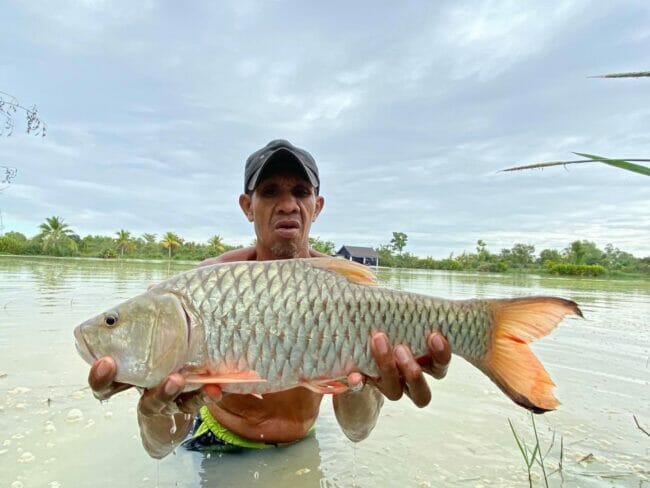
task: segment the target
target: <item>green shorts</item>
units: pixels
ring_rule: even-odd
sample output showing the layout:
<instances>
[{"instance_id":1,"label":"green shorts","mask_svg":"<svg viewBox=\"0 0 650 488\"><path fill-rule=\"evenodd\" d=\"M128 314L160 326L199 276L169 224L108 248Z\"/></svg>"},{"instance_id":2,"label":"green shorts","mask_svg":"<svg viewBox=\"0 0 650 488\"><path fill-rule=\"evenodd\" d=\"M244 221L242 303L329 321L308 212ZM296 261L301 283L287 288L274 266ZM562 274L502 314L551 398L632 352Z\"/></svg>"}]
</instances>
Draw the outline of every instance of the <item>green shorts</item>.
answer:
<instances>
[{"instance_id":1,"label":"green shorts","mask_svg":"<svg viewBox=\"0 0 650 488\"><path fill-rule=\"evenodd\" d=\"M180 445L189 450L204 452L239 452L252 449L264 449L292 444L288 443L278 444L274 443L258 442L247 439L229 430L218 422L212 415L207 406L202 406L194 422L191 432L191 436ZM316 430L314 425L308 432L305 437L310 435Z\"/></svg>"}]
</instances>

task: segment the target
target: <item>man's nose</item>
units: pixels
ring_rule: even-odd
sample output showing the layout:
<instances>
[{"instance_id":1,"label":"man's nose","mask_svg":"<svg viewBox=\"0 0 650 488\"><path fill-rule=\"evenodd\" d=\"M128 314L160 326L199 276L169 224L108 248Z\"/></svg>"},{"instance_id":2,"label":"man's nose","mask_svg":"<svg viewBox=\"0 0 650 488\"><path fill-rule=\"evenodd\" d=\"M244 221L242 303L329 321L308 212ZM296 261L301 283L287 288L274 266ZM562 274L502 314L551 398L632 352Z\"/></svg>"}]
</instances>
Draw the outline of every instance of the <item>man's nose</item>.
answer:
<instances>
[{"instance_id":1,"label":"man's nose","mask_svg":"<svg viewBox=\"0 0 650 488\"><path fill-rule=\"evenodd\" d=\"M277 206L277 210L283 213L289 214L299 212L299 207L296 199L290 192L286 192L279 196L279 200Z\"/></svg>"}]
</instances>

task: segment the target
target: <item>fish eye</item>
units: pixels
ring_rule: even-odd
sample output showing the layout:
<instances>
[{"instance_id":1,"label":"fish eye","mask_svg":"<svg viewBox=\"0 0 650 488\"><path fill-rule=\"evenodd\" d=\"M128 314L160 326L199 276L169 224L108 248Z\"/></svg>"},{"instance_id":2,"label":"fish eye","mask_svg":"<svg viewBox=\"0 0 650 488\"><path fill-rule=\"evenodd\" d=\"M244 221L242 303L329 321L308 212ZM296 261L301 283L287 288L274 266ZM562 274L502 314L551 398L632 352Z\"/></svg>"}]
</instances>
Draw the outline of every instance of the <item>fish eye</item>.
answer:
<instances>
[{"instance_id":1,"label":"fish eye","mask_svg":"<svg viewBox=\"0 0 650 488\"><path fill-rule=\"evenodd\" d=\"M117 313L107 313L105 317L105 324L108 326L112 326L116 325L118 321L118 317Z\"/></svg>"}]
</instances>

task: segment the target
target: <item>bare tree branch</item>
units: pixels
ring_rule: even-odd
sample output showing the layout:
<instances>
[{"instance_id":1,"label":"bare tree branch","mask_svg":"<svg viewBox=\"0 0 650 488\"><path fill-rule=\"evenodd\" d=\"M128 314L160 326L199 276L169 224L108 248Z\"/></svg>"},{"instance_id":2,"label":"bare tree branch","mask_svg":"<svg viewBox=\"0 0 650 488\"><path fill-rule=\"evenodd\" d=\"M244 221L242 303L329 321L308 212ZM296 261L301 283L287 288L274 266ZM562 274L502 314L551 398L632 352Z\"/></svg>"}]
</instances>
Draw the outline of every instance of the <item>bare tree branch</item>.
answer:
<instances>
[{"instance_id":1,"label":"bare tree branch","mask_svg":"<svg viewBox=\"0 0 650 488\"><path fill-rule=\"evenodd\" d=\"M12 182L16 176L17 172L16 168L4 166L0 165L0 184L5 186L0 186L0 192L7 188Z\"/></svg>"},{"instance_id":2,"label":"bare tree branch","mask_svg":"<svg viewBox=\"0 0 650 488\"><path fill-rule=\"evenodd\" d=\"M10 94L0 91L0 136L12 136L15 125L15 114L19 111L24 112L26 120L26 130L27 134L39 135L45 138L47 131L47 125L40 119L36 105L30 108L22 106L17 98ZM4 119L4 123L1 123L2 119Z\"/></svg>"}]
</instances>

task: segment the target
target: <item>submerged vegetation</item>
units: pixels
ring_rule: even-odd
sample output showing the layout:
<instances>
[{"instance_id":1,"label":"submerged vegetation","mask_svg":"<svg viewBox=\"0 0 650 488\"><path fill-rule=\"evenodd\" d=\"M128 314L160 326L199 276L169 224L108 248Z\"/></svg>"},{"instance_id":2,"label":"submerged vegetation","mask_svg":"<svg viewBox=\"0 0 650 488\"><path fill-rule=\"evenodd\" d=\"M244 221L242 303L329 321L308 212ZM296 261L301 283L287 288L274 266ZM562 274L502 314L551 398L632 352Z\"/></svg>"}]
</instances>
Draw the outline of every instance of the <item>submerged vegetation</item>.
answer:
<instances>
[{"instance_id":1,"label":"submerged vegetation","mask_svg":"<svg viewBox=\"0 0 650 488\"><path fill-rule=\"evenodd\" d=\"M478 239L474 252L464 252L456 256L452 253L445 259L422 258L405 251L408 240L407 234L395 231L390 242L377 248L380 265L390 267L466 271L499 272L541 272L561 275L584 276L602 276L628 274L650 275L650 257L638 258L609 244L602 250L589 240L576 240L563 249L544 249L537 253L534 244L516 243L509 249L502 249L497 253L490 251L485 241ZM214 235L205 243L189 241L172 232L167 232L160 236L149 232L137 237L127 230L119 229L113 236L99 235L88 235L80 238L61 217L51 216L40 225L40 233L30 239L20 232L8 232L0 236L0 254L107 258L164 259L199 261L219 255L226 251L241 247L225 243L222 236ZM323 253L333 255L337 249L334 242L311 237L309 246Z\"/></svg>"}]
</instances>

